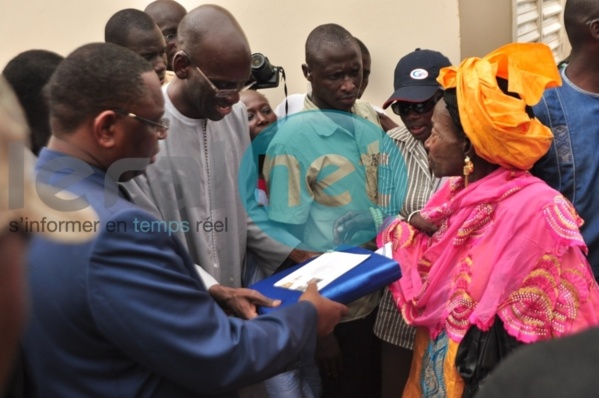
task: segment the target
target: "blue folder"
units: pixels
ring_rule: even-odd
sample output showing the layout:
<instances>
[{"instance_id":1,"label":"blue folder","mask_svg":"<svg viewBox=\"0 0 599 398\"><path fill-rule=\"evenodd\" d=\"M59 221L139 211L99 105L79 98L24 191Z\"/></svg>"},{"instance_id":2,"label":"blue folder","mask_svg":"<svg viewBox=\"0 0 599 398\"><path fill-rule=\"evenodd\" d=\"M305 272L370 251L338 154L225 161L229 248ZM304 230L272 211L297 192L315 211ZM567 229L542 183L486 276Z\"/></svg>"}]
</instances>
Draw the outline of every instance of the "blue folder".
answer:
<instances>
[{"instance_id":1,"label":"blue folder","mask_svg":"<svg viewBox=\"0 0 599 398\"><path fill-rule=\"evenodd\" d=\"M350 270L320 290L321 295L335 301L345 304L385 287L401 277L401 272L398 263L394 260L360 247L338 248L337 251L360 254L371 254L366 260ZM270 312L284 306L297 302L303 292L273 286L275 283L311 261L311 260L289 268L275 274L250 286L251 289L257 290L267 297L282 300L281 306L275 308L261 307L257 310L262 314Z\"/></svg>"}]
</instances>

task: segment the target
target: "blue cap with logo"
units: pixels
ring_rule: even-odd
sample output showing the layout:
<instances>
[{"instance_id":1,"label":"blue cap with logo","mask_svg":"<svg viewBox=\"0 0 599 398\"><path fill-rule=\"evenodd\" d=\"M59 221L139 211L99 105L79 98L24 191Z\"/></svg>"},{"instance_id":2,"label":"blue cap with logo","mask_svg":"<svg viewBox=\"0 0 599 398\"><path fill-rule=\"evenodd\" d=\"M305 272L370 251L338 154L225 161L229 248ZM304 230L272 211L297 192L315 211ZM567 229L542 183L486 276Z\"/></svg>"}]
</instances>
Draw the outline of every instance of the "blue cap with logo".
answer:
<instances>
[{"instance_id":1,"label":"blue cap with logo","mask_svg":"<svg viewBox=\"0 0 599 398\"><path fill-rule=\"evenodd\" d=\"M431 98L440 87L436 80L439 74L440 69L452 65L447 57L438 51L417 49L406 55L400 59L395 69L394 82L395 91L383 105L384 110L395 101L418 102L423 102Z\"/></svg>"}]
</instances>

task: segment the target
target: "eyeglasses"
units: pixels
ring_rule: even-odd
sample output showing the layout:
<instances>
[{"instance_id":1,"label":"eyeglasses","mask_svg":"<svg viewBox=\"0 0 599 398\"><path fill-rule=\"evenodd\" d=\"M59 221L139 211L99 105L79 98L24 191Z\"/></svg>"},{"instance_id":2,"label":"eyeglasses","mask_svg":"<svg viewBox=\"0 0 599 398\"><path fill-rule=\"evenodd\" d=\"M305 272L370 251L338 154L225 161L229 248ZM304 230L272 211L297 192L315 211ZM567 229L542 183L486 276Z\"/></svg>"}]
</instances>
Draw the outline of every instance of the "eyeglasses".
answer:
<instances>
[{"instance_id":1,"label":"eyeglasses","mask_svg":"<svg viewBox=\"0 0 599 398\"><path fill-rule=\"evenodd\" d=\"M142 117L130 112L120 109L113 109L114 112L121 114L125 116L133 118L152 127L156 131L163 136L169 128L170 121L166 118L162 118L159 123L146 118Z\"/></svg>"},{"instance_id":2,"label":"eyeglasses","mask_svg":"<svg viewBox=\"0 0 599 398\"><path fill-rule=\"evenodd\" d=\"M599 18L595 18L595 19L590 20L585 23L589 26L590 26L594 23L599 21Z\"/></svg>"},{"instance_id":3,"label":"eyeglasses","mask_svg":"<svg viewBox=\"0 0 599 398\"><path fill-rule=\"evenodd\" d=\"M403 116L407 116L411 110L418 114L423 114L428 112L432 110L441 97L437 95L424 102L415 103L402 101L398 101L394 102L391 106L393 112L398 115Z\"/></svg>"},{"instance_id":4,"label":"eyeglasses","mask_svg":"<svg viewBox=\"0 0 599 398\"><path fill-rule=\"evenodd\" d=\"M182 50L180 52L186 56L195 67L203 78L205 79L215 93L216 98L224 98L229 97L233 95L247 90L255 84L255 81L251 83L244 86L243 83L239 84L237 88L229 89L221 89L216 86L202 71L199 67L191 58L191 57Z\"/></svg>"}]
</instances>

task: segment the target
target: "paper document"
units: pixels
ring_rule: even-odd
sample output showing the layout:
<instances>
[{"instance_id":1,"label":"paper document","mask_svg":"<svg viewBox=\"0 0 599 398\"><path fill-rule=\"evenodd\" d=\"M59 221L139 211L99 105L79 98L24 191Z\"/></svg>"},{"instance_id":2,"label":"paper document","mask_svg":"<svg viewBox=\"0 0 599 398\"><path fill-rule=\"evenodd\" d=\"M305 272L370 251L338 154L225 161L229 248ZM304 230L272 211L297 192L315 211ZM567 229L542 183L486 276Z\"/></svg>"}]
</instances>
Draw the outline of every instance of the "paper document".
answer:
<instances>
[{"instance_id":1,"label":"paper document","mask_svg":"<svg viewBox=\"0 0 599 398\"><path fill-rule=\"evenodd\" d=\"M274 286L292 290L305 291L309 283L313 281L316 282L319 290L326 286L337 278L366 260L371 254L358 254L334 251L325 253L310 262L282 279L275 283Z\"/></svg>"},{"instance_id":2,"label":"paper document","mask_svg":"<svg viewBox=\"0 0 599 398\"><path fill-rule=\"evenodd\" d=\"M388 242L383 246L379 248L379 249L375 251L375 253L391 259L393 259L392 244L392 242Z\"/></svg>"}]
</instances>

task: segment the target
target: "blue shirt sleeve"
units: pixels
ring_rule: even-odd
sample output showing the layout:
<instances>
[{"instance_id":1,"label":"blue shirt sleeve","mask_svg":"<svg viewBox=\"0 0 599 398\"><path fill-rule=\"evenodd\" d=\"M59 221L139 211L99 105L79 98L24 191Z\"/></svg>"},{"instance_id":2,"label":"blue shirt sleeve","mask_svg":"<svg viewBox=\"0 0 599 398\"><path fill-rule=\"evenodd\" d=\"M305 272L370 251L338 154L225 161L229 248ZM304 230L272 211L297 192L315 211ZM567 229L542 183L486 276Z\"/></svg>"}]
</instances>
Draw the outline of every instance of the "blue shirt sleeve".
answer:
<instances>
[{"instance_id":1,"label":"blue shirt sleeve","mask_svg":"<svg viewBox=\"0 0 599 398\"><path fill-rule=\"evenodd\" d=\"M317 317L315 308L311 303L305 302L247 321L227 316L208 294L180 243L166 232L156 232L162 223L143 211L129 209L114 216L125 227L109 233L104 229L93 248L88 276L89 300L94 319L101 333L136 362L184 387L197 392L213 394L232 390L267 378L283 370L292 363L314 354Z\"/></svg>"}]
</instances>

